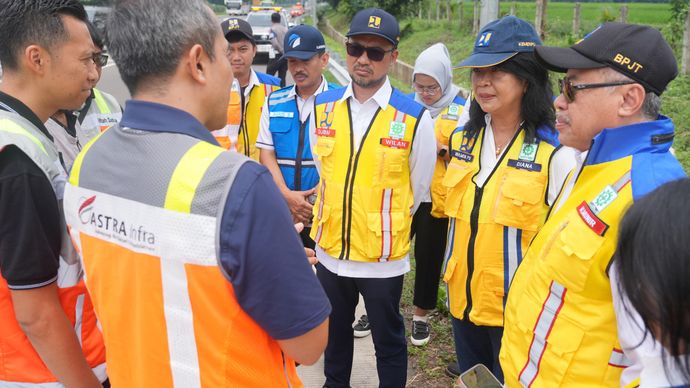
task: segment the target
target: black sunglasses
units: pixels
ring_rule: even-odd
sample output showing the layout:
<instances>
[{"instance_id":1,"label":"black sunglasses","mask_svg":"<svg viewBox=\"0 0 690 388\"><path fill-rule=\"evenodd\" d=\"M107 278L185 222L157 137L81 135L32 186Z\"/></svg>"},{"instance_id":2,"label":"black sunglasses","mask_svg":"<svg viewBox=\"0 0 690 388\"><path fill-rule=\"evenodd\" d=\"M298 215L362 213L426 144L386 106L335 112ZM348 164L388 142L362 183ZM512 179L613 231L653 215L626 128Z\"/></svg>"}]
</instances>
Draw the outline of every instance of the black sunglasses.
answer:
<instances>
[{"instance_id":1,"label":"black sunglasses","mask_svg":"<svg viewBox=\"0 0 690 388\"><path fill-rule=\"evenodd\" d=\"M373 61L378 62L382 61L386 53L393 52L395 49L395 47L389 50L385 50L381 48L377 47L366 47L356 43L351 43L347 42L346 47L347 55L358 58L362 56L366 52L368 58Z\"/></svg>"},{"instance_id":2,"label":"black sunglasses","mask_svg":"<svg viewBox=\"0 0 690 388\"><path fill-rule=\"evenodd\" d=\"M107 54L99 53L93 55L93 60L95 64L101 67L103 67L107 65L109 57Z\"/></svg>"},{"instance_id":3,"label":"black sunglasses","mask_svg":"<svg viewBox=\"0 0 690 388\"><path fill-rule=\"evenodd\" d=\"M582 90L588 89L608 87L626 85L636 83L635 81L617 81L605 83L581 84L573 84L572 82L567 76L559 80L559 87L560 93L564 95L568 103L572 103L574 101L576 92Z\"/></svg>"}]
</instances>

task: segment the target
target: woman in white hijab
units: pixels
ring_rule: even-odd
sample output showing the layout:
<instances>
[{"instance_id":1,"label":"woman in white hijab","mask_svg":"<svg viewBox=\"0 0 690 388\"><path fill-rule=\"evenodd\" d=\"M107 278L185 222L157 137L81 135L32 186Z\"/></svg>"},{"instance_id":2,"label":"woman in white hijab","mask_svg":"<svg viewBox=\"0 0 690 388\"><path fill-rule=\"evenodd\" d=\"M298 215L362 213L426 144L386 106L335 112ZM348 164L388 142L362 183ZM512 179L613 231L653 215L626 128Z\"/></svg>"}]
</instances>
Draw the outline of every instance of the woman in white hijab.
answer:
<instances>
[{"instance_id":1,"label":"woman in white hijab","mask_svg":"<svg viewBox=\"0 0 690 388\"><path fill-rule=\"evenodd\" d=\"M415 250L416 270L414 296L415 311L413 317L411 341L413 345L420 346L427 344L430 337L430 327L428 323L428 313L436 307L441 268L445 249L448 220L444 213L443 207L446 189L441 184L446 168L445 156L447 149L440 146L448 144L448 138L461 120L465 100L459 96L460 89L452 83L452 72L451 61L446 46L440 42L423 51L416 60L413 76L415 93L414 99L428 109L435 120L435 132L439 151L430 192L426 195L413 218L413 233L416 234Z\"/></svg>"}]
</instances>

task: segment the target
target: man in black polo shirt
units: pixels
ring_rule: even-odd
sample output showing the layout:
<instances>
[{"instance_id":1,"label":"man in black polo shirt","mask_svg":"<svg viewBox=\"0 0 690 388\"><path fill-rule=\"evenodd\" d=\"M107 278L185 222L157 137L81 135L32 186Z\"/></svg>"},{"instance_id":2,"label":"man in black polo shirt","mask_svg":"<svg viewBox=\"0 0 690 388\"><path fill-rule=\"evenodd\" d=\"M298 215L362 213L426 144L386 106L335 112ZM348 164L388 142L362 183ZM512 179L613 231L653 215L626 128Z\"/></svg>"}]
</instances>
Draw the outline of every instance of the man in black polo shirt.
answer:
<instances>
[{"instance_id":1,"label":"man in black polo shirt","mask_svg":"<svg viewBox=\"0 0 690 388\"><path fill-rule=\"evenodd\" d=\"M0 369L0 387L8 382L77 387L98 387L105 378L105 355L101 336L81 277L82 271L66 232L61 203L66 176L61 157L43 123L58 109L77 110L89 95L92 84L97 76L94 58L95 49L86 25L86 13L77 0L56 0L30 1L0 0L0 59L4 72L0 90L0 275L0 359L3 365Z\"/></svg>"}]
</instances>

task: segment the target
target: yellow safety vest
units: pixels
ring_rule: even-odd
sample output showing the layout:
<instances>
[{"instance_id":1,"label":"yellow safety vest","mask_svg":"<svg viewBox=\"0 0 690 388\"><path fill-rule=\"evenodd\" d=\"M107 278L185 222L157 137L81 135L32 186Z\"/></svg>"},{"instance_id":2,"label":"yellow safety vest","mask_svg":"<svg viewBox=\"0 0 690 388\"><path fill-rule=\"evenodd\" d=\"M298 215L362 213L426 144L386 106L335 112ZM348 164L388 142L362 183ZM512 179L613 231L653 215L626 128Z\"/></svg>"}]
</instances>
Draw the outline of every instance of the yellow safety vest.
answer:
<instances>
[{"instance_id":1,"label":"yellow safety vest","mask_svg":"<svg viewBox=\"0 0 690 388\"><path fill-rule=\"evenodd\" d=\"M237 151L257 161L259 160L259 153L256 147L256 141L258 136L260 125L260 120L261 114L266 97L273 91L280 89L279 80L276 85L261 82L264 77L259 77L259 84L254 86L250 92L242 114L243 116L238 136ZM256 76L261 76L258 72Z\"/></svg>"},{"instance_id":2,"label":"yellow safety vest","mask_svg":"<svg viewBox=\"0 0 690 388\"><path fill-rule=\"evenodd\" d=\"M386 108L377 110L373 120L363 137L358 150L354 148L349 100L340 100L346 88L325 91L316 97L315 108L316 131L317 139L314 152L321 165L318 196L314 209L315 220L311 235L318 245L332 257L363 262L381 262L400 259L408 254L413 196L410 179L409 157L415 132L423 110L422 106L394 90Z\"/></svg>"},{"instance_id":3,"label":"yellow safety vest","mask_svg":"<svg viewBox=\"0 0 690 388\"><path fill-rule=\"evenodd\" d=\"M461 99L457 98L451 104L442 110L435 122L435 130L436 142L447 146L450 136L456 128L458 119L462 113L464 107L461 102ZM431 194L432 206L431 215L437 218L446 218L444 207L445 198L447 190L442 184L442 180L446 170L446 163L440 156L436 161L435 168L431 184Z\"/></svg>"},{"instance_id":4,"label":"yellow safety vest","mask_svg":"<svg viewBox=\"0 0 690 388\"><path fill-rule=\"evenodd\" d=\"M451 160L442 183L448 190L444 211L450 218L444 278L448 286L448 301L452 315L459 319L468 319L477 325L503 326L503 308L510 281L522 259L522 253L543 223L549 210L546 200L549 172L549 162L557 147L539 138L527 142L524 129L518 132L482 187L477 186L474 180L480 169L480 159L484 128L472 138L459 128L450 138Z\"/></svg>"}]
</instances>

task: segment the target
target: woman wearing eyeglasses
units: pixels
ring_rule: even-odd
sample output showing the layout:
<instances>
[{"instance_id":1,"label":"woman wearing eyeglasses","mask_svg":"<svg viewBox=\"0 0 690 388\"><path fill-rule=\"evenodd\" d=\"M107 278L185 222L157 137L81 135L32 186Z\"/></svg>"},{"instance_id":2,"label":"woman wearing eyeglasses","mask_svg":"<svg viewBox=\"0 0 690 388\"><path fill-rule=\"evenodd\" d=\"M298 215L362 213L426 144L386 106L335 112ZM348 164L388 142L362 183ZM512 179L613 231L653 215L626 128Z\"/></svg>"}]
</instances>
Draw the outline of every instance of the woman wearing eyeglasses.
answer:
<instances>
[{"instance_id":1,"label":"woman wearing eyeglasses","mask_svg":"<svg viewBox=\"0 0 690 388\"><path fill-rule=\"evenodd\" d=\"M469 121L450 135L448 168L442 183L448 190L444 209L449 218L448 239L444 267L444 280L447 284L449 305L453 318L453 327L459 370L463 372L476 364L484 364L502 381L502 374L498 359L503 328L503 311L510 282L532 238L543 223L568 173L575 164L572 150L560 147L553 126L555 118L551 87L547 72L533 56L534 47L542 42L529 23L511 15L486 25L478 35L473 53L458 66L471 69L472 99L469 109Z\"/></svg>"},{"instance_id":2,"label":"woman wearing eyeglasses","mask_svg":"<svg viewBox=\"0 0 690 388\"><path fill-rule=\"evenodd\" d=\"M436 158L436 163L430 191L425 194L420 205L413 218L412 231L416 236L414 248L416 268L413 303L415 307L410 340L414 346L424 346L430 340L430 329L427 314L436 307L441 267L445 248L448 219L443 210L446 188L440 183L446 170L446 163L443 157L447 150L437 146L440 153ZM430 113L435 122L435 135L437 144L447 144L449 136L457 126L466 100L459 96L460 89L452 83L452 72L451 61L446 46L440 42L424 50L416 59L413 76L414 99L425 107Z\"/></svg>"}]
</instances>

